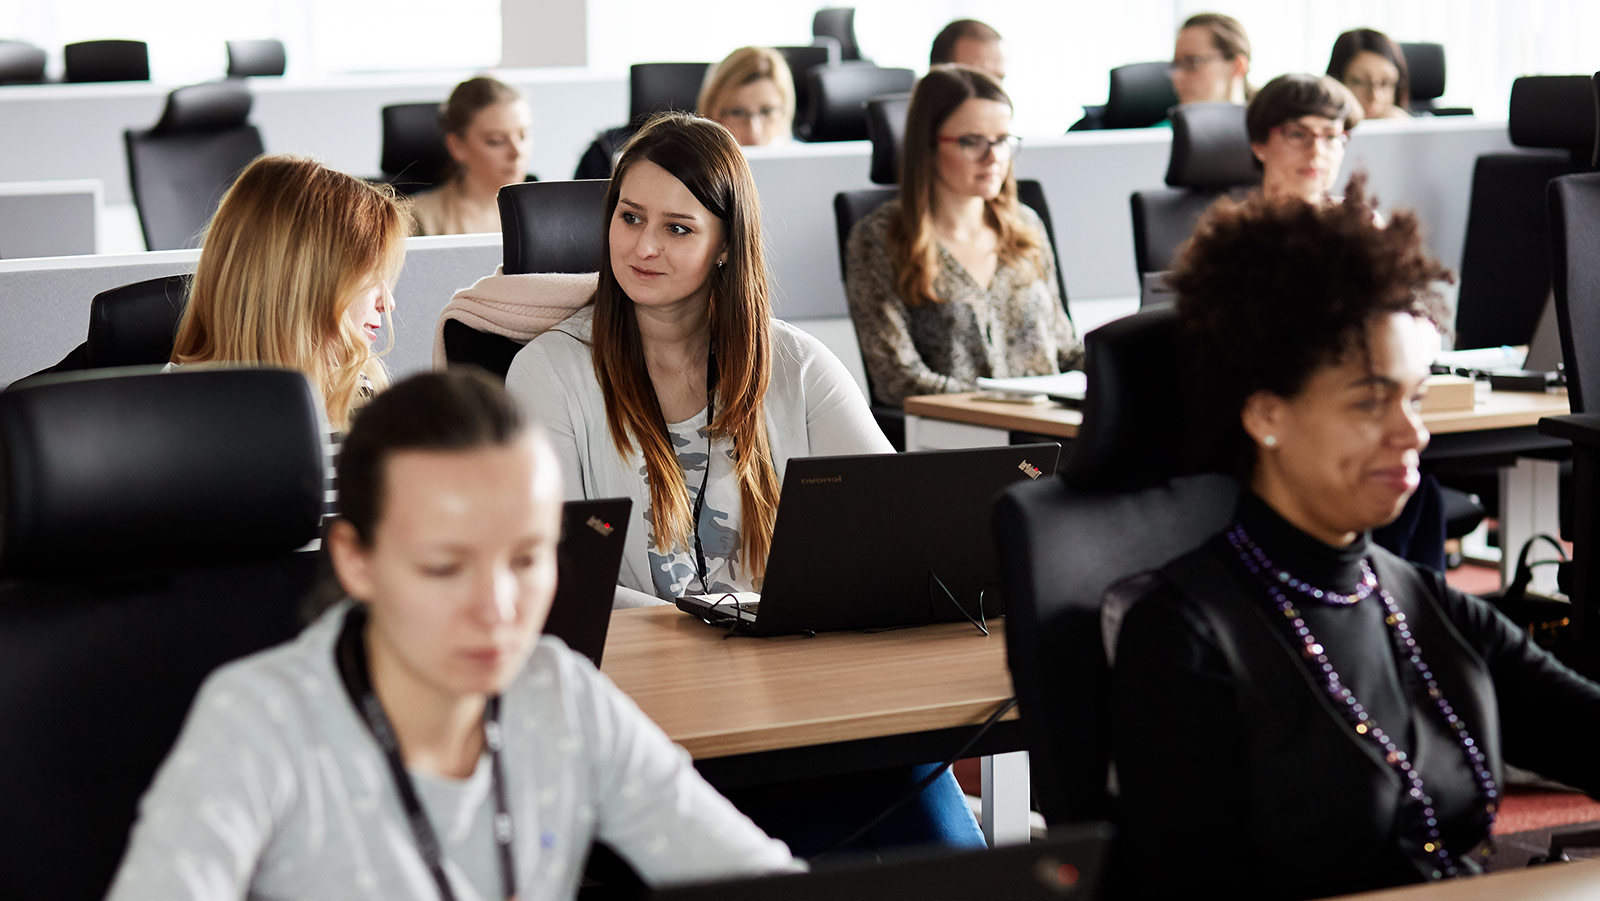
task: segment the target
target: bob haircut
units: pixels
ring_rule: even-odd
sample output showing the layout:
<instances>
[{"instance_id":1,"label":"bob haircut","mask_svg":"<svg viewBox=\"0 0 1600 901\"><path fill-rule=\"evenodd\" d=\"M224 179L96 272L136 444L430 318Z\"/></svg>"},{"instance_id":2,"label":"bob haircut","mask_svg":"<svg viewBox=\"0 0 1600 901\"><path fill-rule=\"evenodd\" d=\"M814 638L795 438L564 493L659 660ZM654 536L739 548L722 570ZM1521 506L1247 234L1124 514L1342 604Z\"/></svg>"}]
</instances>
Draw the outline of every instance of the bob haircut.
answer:
<instances>
[{"instance_id":1,"label":"bob haircut","mask_svg":"<svg viewBox=\"0 0 1600 901\"><path fill-rule=\"evenodd\" d=\"M732 52L721 62L709 70L697 101L697 110L702 117L717 119L732 93L741 88L764 79L773 82L783 102L783 120L780 134L787 134L792 131L796 105L796 96L793 75L782 54L773 49L765 47L742 47Z\"/></svg>"},{"instance_id":2,"label":"bob haircut","mask_svg":"<svg viewBox=\"0 0 1600 901\"><path fill-rule=\"evenodd\" d=\"M363 393L363 374L374 390L387 385L386 372L360 328L345 319L350 306L375 277L392 284L403 261L410 215L388 186L376 186L306 158L270 154L255 159L228 190L204 232L203 247L176 336L172 361L183 364L209 362L275 366L303 371L321 392L329 421L335 429L344 430ZM392 321L385 313L385 330L393 347Z\"/></svg>"},{"instance_id":3,"label":"bob haircut","mask_svg":"<svg viewBox=\"0 0 1600 901\"><path fill-rule=\"evenodd\" d=\"M1177 307L1186 345L1194 349L1195 377L1207 390L1195 393L1197 421L1212 433L1201 458L1212 464L1231 464L1237 472L1248 473L1255 461L1255 446L1245 434L1239 416L1249 396L1263 390L1288 398L1296 396L1317 369L1365 352L1366 329L1376 316L1404 312L1437 323L1441 307L1431 283L1452 278L1449 270L1427 252L1415 212L1398 210L1384 227L1371 215L1376 201L1366 197L1364 172L1351 178L1342 203L1308 204L1292 198L1274 200L1257 193L1243 202L1221 199L1203 218L1167 278L1178 294Z\"/></svg>"},{"instance_id":4,"label":"bob haircut","mask_svg":"<svg viewBox=\"0 0 1600 901\"><path fill-rule=\"evenodd\" d=\"M942 302L933 290L939 268L937 243L933 230L933 195L937 167L939 130L960 105L973 98L1013 105L998 81L983 71L960 65L934 66L916 85L907 114L901 168L899 216L889 222L888 244L897 269L897 287L903 301L910 307ZM1020 212L1013 159L997 196L985 202L987 223L998 233L999 258L1003 265L1024 261L1033 262L1040 278L1044 278L1043 236L1034 230Z\"/></svg>"},{"instance_id":5,"label":"bob haircut","mask_svg":"<svg viewBox=\"0 0 1600 901\"><path fill-rule=\"evenodd\" d=\"M743 153L729 131L713 121L683 113L664 113L648 121L623 149L606 193L602 265L595 294L592 360L605 402L609 430L617 450L625 456L637 447L645 462L652 504L653 539L658 547L685 547L693 525L688 487L673 449L647 368L633 302L622 290L610 265L609 224L616 214L622 184L631 167L648 160L678 179L723 226L727 264L712 269L710 277L709 328L717 381L714 420L708 425L712 436L732 441L741 493L741 550L744 567L759 580L764 571L780 492L762 410L771 375L771 298L763 251L758 193Z\"/></svg>"},{"instance_id":6,"label":"bob haircut","mask_svg":"<svg viewBox=\"0 0 1600 901\"><path fill-rule=\"evenodd\" d=\"M1346 70L1354 57L1363 52L1371 52L1383 57L1396 67L1398 73L1394 104L1401 109L1409 109L1410 99L1409 71L1403 52L1397 43L1384 33L1373 29L1362 28L1344 32L1338 36L1333 46L1326 73L1344 83L1346 79Z\"/></svg>"},{"instance_id":7,"label":"bob haircut","mask_svg":"<svg viewBox=\"0 0 1600 901\"><path fill-rule=\"evenodd\" d=\"M489 76L476 76L459 83L439 109L439 122L443 132L464 138L473 119L482 110L496 105L514 103L524 100L523 95L515 88ZM447 181L459 173L460 167L453 159L448 159L443 175Z\"/></svg>"},{"instance_id":8,"label":"bob haircut","mask_svg":"<svg viewBox=\"0 0 1600 901\"><path fill-rule=\"evenodd\" d=\"M1359 102L1343 84L1332 77L1307 74L1285 74L1275 78L1262 87L1247 106L1246 125L1251 144L1263 144L1268 141L1272 129L1284 123L1306 116L1315 116L1337 121L1345 131L1351 130L1363 120L1363 113Z\"/></svg>"},{"instance_id":9,"label":"bob haircut","mask_svg":"<svg viewBox=\"0 0 1600 901\"><path fill-rule=\"evenodd\" d=\"M377 525L384 513L385 474L389 458L406 451L462 451L510 445L530 429L524 414L502 386L480 372L470 369L418 374L400 381L361 410L344 443L336 467L338 516L351 524L361 544L370 548Z\"/></svg>"}]
</instances>

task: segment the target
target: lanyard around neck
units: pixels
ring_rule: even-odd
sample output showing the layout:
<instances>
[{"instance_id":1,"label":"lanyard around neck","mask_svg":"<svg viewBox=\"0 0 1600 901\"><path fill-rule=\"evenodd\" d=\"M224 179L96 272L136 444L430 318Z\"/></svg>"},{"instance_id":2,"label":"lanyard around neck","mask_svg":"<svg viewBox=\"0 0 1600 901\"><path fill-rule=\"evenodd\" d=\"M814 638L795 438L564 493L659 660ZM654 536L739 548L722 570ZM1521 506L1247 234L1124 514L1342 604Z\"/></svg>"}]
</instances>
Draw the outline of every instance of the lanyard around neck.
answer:
<instances>
[{"instance_id":1,"label":"lanyard around neck","mask_svg":"<svg viewBox=\"0 0 1600 901\"><path fill-rule=\"evenodd\" d=\"M709 594L708 573L700 532L700 522L708 484L713 452L712 427L715 417L714 397L719 375L713 347L708 353L707 374L707 401L706 408L707 420L706 424L707 446L705 470L702 477L702 482L693 507L692 538L698 571L703 593Z\"/></svg>"},{"instance_id":2,"label":"lanyard around neck","mask_svg":"<svg viewBox=\"0 0 1600 901\"><path fill-rule=\"evenodd\" d=\"M335 658L341 679L352 702L383 752L418 850L444 901L456 901L444 871L442 846L419 800L414 783L404 763L396 733L372 687L364 639L367 612L358 604L347 612L335 650ZM484 736L491 760L491 791L494 808L493 828L503 889L508 900L516 897L515 867L512 846L514 830L507 804L502 762L503 737L499 716L500 697L496 695L488 699L484 714Z\"/></svg>"}]
</instances>

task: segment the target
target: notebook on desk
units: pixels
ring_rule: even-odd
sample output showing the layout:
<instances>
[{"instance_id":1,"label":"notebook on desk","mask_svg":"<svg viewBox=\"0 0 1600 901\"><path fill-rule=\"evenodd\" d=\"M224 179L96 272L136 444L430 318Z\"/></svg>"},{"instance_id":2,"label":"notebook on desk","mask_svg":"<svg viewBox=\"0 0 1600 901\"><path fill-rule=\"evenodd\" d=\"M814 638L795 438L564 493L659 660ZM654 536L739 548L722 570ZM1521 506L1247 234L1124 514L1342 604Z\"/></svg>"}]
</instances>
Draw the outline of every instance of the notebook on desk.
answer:
<instances>
[{"instance_id":1,"label":"notebook on desk","mask_svg":"<svg viewBox=\"0 0 1600 901\"><path fill-rule=\"evenodd\" d=\"M684 885L654 891L650 897L659 901L742 901L756 897L765 901L799 901L803 899L960 899L989 898L1050 901L1091 901L1099 896L1111 834L1110 826L1091 824L1051 830L1049 839L1006 847L958 852L925 850L885 855L883 862L818 862L811 873L745 878L724 882Z\"/></svg>"},{"instance_id":2,"label":"notebook on desk","mask_svg":"<svg viewBox=\"0 0 1600 901\"><path fill-rule=\"evenodd\" d=\"M881 628L1002 616L989 518L997 494L1012 483L1053 476L1061 446L1053 442L962 450L792 459L785 473L761 596L695 595L677 599L678 608L714 624L760 635Z\"/></svg>"},{"instance_id":3,"label":"notebook on desk","mask_svg":"<svg viewBox=\"0 0 1600 901\"><path fill-rule=\"evenodd\" d=\"M598 666L603 653L632 502L627 498L567 501L563 507L561 537L557 548L558 580L554 599L542 633L559 637L572 649L583 654Z\"/></svg>"}]
</instances>

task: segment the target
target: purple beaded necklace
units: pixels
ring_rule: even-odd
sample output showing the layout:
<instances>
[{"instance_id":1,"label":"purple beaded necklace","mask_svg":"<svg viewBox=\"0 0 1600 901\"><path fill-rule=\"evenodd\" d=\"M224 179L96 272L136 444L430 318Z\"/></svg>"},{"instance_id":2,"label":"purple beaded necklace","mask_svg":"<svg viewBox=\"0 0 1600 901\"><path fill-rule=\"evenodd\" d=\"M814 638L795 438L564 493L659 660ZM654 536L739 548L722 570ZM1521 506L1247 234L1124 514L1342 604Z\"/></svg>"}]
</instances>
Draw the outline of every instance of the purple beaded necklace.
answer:
<instances>
[{"instance_id":1,"label":"purple beaded necklace","mask_svg":"<svg viewBox=\"0 0 1600 901\"><path fill-rule=\"evenodd\" d=\"M1411 664L1426 689L1426 695L1458 742L1484 799L1485 835L1490 831L1498 808L1499 791L1484 754L1441 691L1402 612L1387 591L1381 587L1368 561L1361 561L1362 581L1356 592L1346 595L1316 588L1275 567L1237 522L1225 535L1246 568L1260 580L1278 611L1282 613L1309 666L1322 682L1333 703L1359 737L1375 745L1408 788L1407 797L1423 840L1421 846L1435 867L1433 878L1459 875L1461 866L1445 847L1434 805L1420 776L1405 753L1373 719L1332 666L1323 646L1319 643L1285 591L1285 586L1317 601L1339 605L1352 605L1376 592L1386 611L1386 619L1396 651Z\"/></svg>"}]
</instances>

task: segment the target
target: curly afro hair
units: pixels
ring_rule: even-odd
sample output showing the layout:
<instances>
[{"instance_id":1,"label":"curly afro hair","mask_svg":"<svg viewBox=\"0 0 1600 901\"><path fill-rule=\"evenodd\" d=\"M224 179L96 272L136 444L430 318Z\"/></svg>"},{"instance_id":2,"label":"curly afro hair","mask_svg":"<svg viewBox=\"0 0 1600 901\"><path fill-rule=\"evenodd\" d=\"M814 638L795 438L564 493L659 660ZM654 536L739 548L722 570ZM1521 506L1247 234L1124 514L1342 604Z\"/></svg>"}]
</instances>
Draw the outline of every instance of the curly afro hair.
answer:
<instances>
[{"instance_id":1,"label":"curly afro hair","mask_svg":"<svg viewBox=\"0 0 1600 901\"><path fill-rule=\"evenodd\" d=\"M1298 393L1315 370L1366 351L1366 327L1375 317L1404 312L1439 324L1441 304L1433 282L1454 279L1449 270L1427 252L1415 213L1399 210L1385 227L1365 193L1365 175L1355 174L1342 201L1315 205L1293 198L1270 200L1260 194L1241 202L1220 200L1202 219L1167 278L1178 295L1177 310L1195 369L1193 384L1206 387L1193 398L1208 443L1202 457L1244 473L1254 462L1254 447L1245 436L1238 417L1248 397L1262 389L1287 398Z\"/></svg>"}]
</instances>

